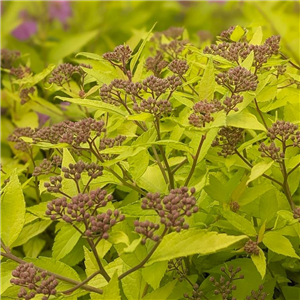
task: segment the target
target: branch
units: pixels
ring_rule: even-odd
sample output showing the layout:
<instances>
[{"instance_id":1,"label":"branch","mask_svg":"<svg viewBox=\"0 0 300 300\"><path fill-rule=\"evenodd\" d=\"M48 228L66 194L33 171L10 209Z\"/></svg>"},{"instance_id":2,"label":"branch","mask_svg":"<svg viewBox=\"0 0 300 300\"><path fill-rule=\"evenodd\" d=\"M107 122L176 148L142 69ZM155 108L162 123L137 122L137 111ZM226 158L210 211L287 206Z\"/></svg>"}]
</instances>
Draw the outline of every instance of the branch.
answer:
<instances>
[{"instance_id":1,"label":"branch","mask_svg":"<svg viewBox=\"0 0 300 300\"><path fill-rule=\"evenodd\" d=\"M265 120L259 107L257 101L255 97L254 99L254 103L255 101L256 108L263 122L266 129L268 128L268 127Z\"/></svg>"},{"instance_id":2,"label":"branch","mask_svg":"<svg viewBox=\"0 0 300 300\"><path fill-rule=\"evenodd\" d=\"M298 164L287 173L287 177L288 176L294 171L298 168L299 168L300 164L299 162Z\"/></svg>"},{"instance_id":3,"label":"branch","mask_svg":"<svg viewBox=\"0 0 300 300\"><path fill-rule=\"evenodd\" d=\"M148 261L155 251L161 242L163 237L164 237L168 230L168 229L166 226L161 236L161 238L154 246L147 255L139 264L128 270L122 274L118 277L119 280L123 279L123 278L137 270L143 267L146 262Z\"/></svg>"},{"instance_id":4,"label":"branch","mask_svg":"<svg viewBox=\"0 0 300 300\"><path fill-rule=\"evenodd\" d=\"M195 170L200 153L201 149L205 139L206 139L206 135L202 135L198 148L196 154L193 158L193 162L192 167L186 180L184 185L187 186Z\"/></svg>"},{"instance_id":5,"label":"branch","mask_svg":"<svg viewBox=\"0 0 300 300\"><path fill-rule=\"evenodd\" d=\"M238 149L235 149L235 153L251 168L253 167L251 163L244 158L237 150ZM283 187L283 183L282 183L279 181L265 174L262 174L262 176L276 183L282 187Z\"/></svg>"},{"instance_id":6,"label":"branch","mask_svg":"<svg viewBox=\"0 0 300 300\"><path fill-rule=\"evenodd\" d=\"M110 277L105 270L101 262L97 251L93 242L89 239L87 239L88 242L91 248L98 265L100 273L105 279L108 283L110 281Z\"/></svg>"},{"instance_id":7,"label":"branch","mask_svg":"<svg viewBox=\"0 0 300 300\"><path fill-rule=\"evenodd\" d=\"M99 270L97 271L88 277L83 281L77 285L70 289L60 292L61 293L69 295L73 292L79 288L80 288L88 282L97 275L100 274L101 271Z\"/></svg>"}]
</instances>

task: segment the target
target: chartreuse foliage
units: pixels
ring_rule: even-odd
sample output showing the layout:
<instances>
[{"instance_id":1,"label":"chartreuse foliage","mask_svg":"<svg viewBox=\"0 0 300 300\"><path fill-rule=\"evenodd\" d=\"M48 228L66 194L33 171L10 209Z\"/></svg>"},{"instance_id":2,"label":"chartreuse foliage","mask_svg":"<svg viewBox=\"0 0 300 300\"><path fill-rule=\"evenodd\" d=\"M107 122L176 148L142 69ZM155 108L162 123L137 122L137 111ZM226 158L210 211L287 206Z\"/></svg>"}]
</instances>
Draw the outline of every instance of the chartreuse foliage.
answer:
<instances>
[{"instance_id":1,"label":"chartreuse foliage","mask_svg":"<svg viewBox=\"0 0 300 300\"><path fill-rule=\"evenodd\" d=\"M114 51L102 54L82 52L58 65L50 65L34 75L18 52L1 50L3 96L10 105L2 124L12 134L3 134L3 148L1 217L2 299L41 299L210 299L237 300L252 299L299 299L300 222L299 194L300 162L299 99L299 65L282 53L279 36L266 36L261 27L232 27L220 34L215 44L200 48L193 46L183 28L173 28L157 33L154 26L142 39L115 47ZM57 61L71 54L67 40L49 52L50 60ZM77 50L95 36L96 32L72 37ZM39 117L27 122L37 112ZM45 123L42 119L46 115L51 117Z\"/></svg>"}]
</instances>

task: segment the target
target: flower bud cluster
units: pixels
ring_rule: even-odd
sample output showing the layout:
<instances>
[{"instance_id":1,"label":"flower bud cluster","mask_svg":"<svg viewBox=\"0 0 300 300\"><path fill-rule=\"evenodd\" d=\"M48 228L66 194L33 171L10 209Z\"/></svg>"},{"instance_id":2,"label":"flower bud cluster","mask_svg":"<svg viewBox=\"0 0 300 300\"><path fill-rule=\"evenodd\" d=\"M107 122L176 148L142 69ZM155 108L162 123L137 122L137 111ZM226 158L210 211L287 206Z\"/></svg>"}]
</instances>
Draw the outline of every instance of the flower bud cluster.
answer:
<instances>
[{"instance_id":1,"label":"flower bud cluster","mask_svg":"<svg viewBox=\"0 0 300 300\"><path fill-rule=\"evenodd\" d=\"M286 65L279 65L281 66L277 66L275 67L277 71L277 76L282 75L286 72L287 68Z\"/></svg>"},{"instance_id":2,"label":"flower bud cluster","mask_svg":"<svg viewBox=\"0 0 300 300\"><path fill-rule=\"evenodd\" d=\"M244 248L244 250L247 254L252 255L257 255L255 256L259 255L259 250L258 243L254 241L250 240L249 240L245 243Z\"/></svg>"},{"instance_id":3,"label":"flower bud cluster","mask_svg":"<svg viewBox=\"0 0 300 300\"><path fill-rule=\"evenodd\" d=\"M150 96L147 100L143 99L139 106L136 102L133 107L133 109L137 112L147 112L153 114L154 116L158 116L169 113L172 111L172 106L170 101L168 100L160 100L154 99Z\"/></svg>"},{"instance_id":4,"label":"flower bud cluster","mask_svg":"<svg viewBox=\"0 0 300 300\"><path fill-rule=\"evenodd\" d=\"M156 77L160 77L162 70L168 66L168 62L164 60L164 58L161 52L157 50L157 54L153 57L149 57L146 59L145 66L148 71L152 71Z\"/></svg>"},{"instance_id":5,"label":"flower bud cluster","mask_svg":"<svg viewBox=\"0 0 300 300\"><path fill-rule=\"evenodd\" d=\"M185 296L183 297L189 300L199 300L206 299L208 298L204 296L204 292L199 289L199 285L198 284L194 284L193 287L192 295L190 296L186 293L182 296ZM206 298L201 298L204 297Z\"/></svg>"},{"instance_id":6,"label":"flower bud cluster","mask_svg":"<svg viewBox=\"0 0 300 300\"><path fill-rule=\"evenodd\" d=\"M292 145L296 146L300 146L300 132L297 125L287 121L278 120L269 128L268 129L267 135L273 142L273 140L278 139L283 142L284 142L290 139L292 140L294 144Z\"/></svg>"},{"instance_id":7,"label":"flower bud cluster","mask_svg":"<svg viewBox=\"0 0 300 300\"><path fill-rule=\"evenodd\" d=\"M234 31L236 27L237 26L232 26L228 28L228 29L221 32L220 37L227 40L230 40L231 35Z\"/></svg>"},{"instance_id":8,"label":"flower bud cluster","mask_svg":"<svg viewBox=\"0 0 300 300\"><path fill-rule=\"evenodd\" d=\"M189 67L189 66L185 60L174 59L168 66L168 68L174 73L180 76L182 76L188 71Z\"/></svg>"},{"instance_id":9,"label":"flower bud cluster","mask_svg":"<svg viewBox=\"0 0 300 300\"><path fill-rule=\"evenodd\" d=\"M219 111L223 109L223 107L220 101L216 100L209 102L207 100L203 100L196 103L193 107L194 112L189 116L189 123L196 127L205 127L205 124L208 123L213 122L214 118L212 114Z\"/></svg>"},{"instance_id":10,"label":"flower bud cluster","mask_svg":"<svg viewBox=\"0 0 300 300\"><path fill-rule=\"evenodd\" d=\"M246 300L265 300L267 296L267 293L263 292L264 287L262 286L264 285L260 285L258 291L253 291L252 289L251 294L251 296L246 296Z\"/></svg>"},{"instance_id":11,"label":"flower bud cluster","mask_svg":"<svg viewBox=\"0 0 300 300\"><path fill-rule=\"evenodd\" d=\"M62 163L62 159L61 156L55 155L54 155L51 161L45 158L40 164L39 166L35 167L33 172L32 174L33 176L37 176L45 174L48 174L55 171L56 168ZM54 171L53 169L54 166Z\"/></svg>"},{"instance_id":12,"label":"flower bud cluster","mask_svg":"<svg viewBox=\"0 0 300 300\"><path fill-rule=\"evenodd\" d=\"M238 300L234 297L232 297L232 292L236 289L236 285L233 284L233 281L239 279L243 279L245 275L240 275L237 278L237 274L241 271L241 267L237 267L234 271L233 266L229 266L228 271L229 272L227 272L225 267L221 267L221 271L223 272L225 276L221 275L219 280L216 280L215 277L210 277L209 279L212 283L216 289L215 288L214 294L217 295L221 295L222 299L223 300L227 300L229 296L231 300Z\"/></svg>"},{"instance_id":13,"label":"flower bud cluster","mask_svg":"<svg viewBox=\"0 0 300 300\"><path fill-rule=\"evenodd\" d=\"M228 114L232 110L236 112L238 111L238 107L237 109L236 105L243 102L243 96L236 94L234 94L230 97L226 97L226 98L223 102L224 107L224 111Z\"/></svg>"},{"instance_id":14,"label":"flower bud cluster","mask_svg":"<svg viewBox=\"0 0 300 300\"><path fill-rule=\"evenodd\" d=\"M225 58L226 59L234 62L239 63L239 58L243 59L243 60L250 54L251 50L249 46L250 45L245 42L238 42L234 43L225 42L215 45L215 44L208 46L204 47L203 53L208 54L218 55Z\"/></svg>"},{"instance_id":15,"label":"flower bud cluster","mask_svg":"<svg viewBox=\"0 0 300 300\"><path fill-rule=\"evenodd\" d=\"M21 79L27 76L31 73L31 69L29 67L25 66L26 67L22 66L18 66L20 67L12 68L10 70L10 74L16 77L16 78Z\"/></svg>"},{"instance_id":16,"label":"flower bud cluster","mask_svg":"<svg viewBox=\"0 0 300 300\"><path fill-rule=\"evenodd\" d=\"M81 179L81 175L83 172L87 172L89 177L93 178L91 179L95 179L98 177L103 175L103 167L98 165L94 162L90 163L86 163L81 160L74 164L70 163L69 168L65 167L62 168L62 172L64 172L64 178L71 179L77 181Z\"/></svg>"},{"instance_id":17,"label":"flower bud cluster","mask_svg":"<svg viewBox=\"0 0 300 300\"><path fill-rule=\"evenodd\" d=\"M227 88L233 93L237 93L245 91L255 91L257 87L258 81L257 76L253 74L245 68L244 68L240 66L233 68L229 69L229 71L225 72L219 73L216 78L216 82L220 85L222 85Z\"/></svg>"},{"instance_id":18,"label":"flower bud cluster","mask_svg":"<svg viewBox=\"0 0 300 300\"><path fill-rule=\"evenodd\" d=\"M34 142L44 141L48 141L55 144L58 143L67 143L75 147L79 147L81 143L86 143L91 136L92 132L99 136L107 131L103 120L97 121L91 118L87 118L76 122L66 121L59 123L49 127L44 127L37 131L34 137Z\"/></svg>"},{"instance_id":19,"label":"flower bud cluster","mask_svg":"<svg viewBox=\"0 0 300 300\"><path fill-rule=\"evenodd\" d=\"M21 90L19 94L19 96L21 100L21 105L22 105L26 103L30 100L30 98L29 94L33 94L35 92L35 88L33 87L29 87L31 88L26 88Z\"/></svg>"},{"instance_id":20,"label":"flower bud cluster","mask_svg":"<svg viewBox=\"0 0 300 300\"><path fill-rule=\"evenodd\" d=\"M49 193L57 193L61 192L62 184L62 176L58 175L60 176L51 176L50 178L50 182L46 182L44 183L44 187L46 188Z\"/></svg>"},{"instance_id":21,"label":"flower bud cluster","mask_svg":"<svg viewBox=\"0 0 300 300\"><path fill-rule=\"evenodd\" d=\"M126 136L119 135L114 138L109 138L105 137L100 140L100 145L99 149L102 150L106 149L107 148L111 148L115 146L121 146L124 141L126 140Z\"/></svg>"},{"instance_id":22,"label":"flower bud cluster","mask_svg":"<svg viewBox=\"0 0 300 300\"><path fill-rule=\"evenodd\" d=\"M155 75L150 75L152 76L146 78L142 83L144 91L150 93L154 96L158 97L164 93L169 89L174 90L179 86L182 84L181 79L175 76L171 76L163 79L153 76Z\"/></svg>"},{"instance_id":23,"label":"flower bud cluster","mask_svg":"<svg viewBox=\"0 0 300 300\"><path fill-rule=\"evenodd\" d=\"M169 194L161 198L161 195L158 193L148 193L145 198L143 198L141 206L142 209L151 209L155 210L160 217L160 223L165 225L168 228L174 228L178 233L182 229L188 229L189 225L185 221L185 216L190 217L194 213L198 212L198 208L196 205L196 200L194 196L192 196L195 192L195 188L191 188L190 191L191 195L189 195L187 187L180 187L182 188L172 189Z\"/></svg>"},{"instance_id":24,"label":"flower bud cluster","mask_svg":"<svg viewBox=\"0 0 300 300\"><path fill-rule=\"evenodd\" d=\"M226 157L234 154L237 146L238 144L241 140L243 136L243 131L245 131L241 128L229 127L222 127L219 132L217 138L213 141L212 146L213 147L217 146L221 146L221 151L217 153L221 156Z\"/></svg>"},{"instance_id":25,"label":"flower bud cluster","mask_svg":"<svg viewBox=\"0 0 300 300\"><path fill-rule=\"evenodd\" d=\"M100 237L106 239L110 236L108 233L112 226L125 219L125 216L121 214L118 210L108 210L104 213L100 213L96 210L101 207L105 207L109 201L113 199L111 195L107 195L107 191L99 188L88 193L80 193L76 196L72 197L70 202L68 202L66 197L55 199L48 203L46 213L52 220L57 220L61 219L67 223L82 222L85 224L85 230L83 234L87 237Z\"/></svg>"},{"instance_id":26,"label":"flower bud cluster","mask_svg":"<svg viewBox=\"0 0 300 300\"><path fill-rule=\"evenodd\" d=\"M153 240L153 241L157 242L160 240L160 236L154 234L156 230L158 230L160 226L158 225L160 224L156 224L147 220L143 222L141 222L137 220L135 220L134 223L135 228L135 232L136 232L144 236L144 237L141 242L143 245L145 244L147 239Z\"/></svg>"},{"instance_id":27,"label":"flower bud cluster","mask_svg":"<svg viewBox=\"0 0 300 300\"><path fill-rule=\"evenodd\" d=\"M293 218L299 221L300 223L300 207L296 207L293 211Z\"/></svg>"},{"instance_id":28,"label":"flower bud cluster","mask_svg":"<svg viewBox=\"0 0 300 300\"><path fill-rule=\"evenodd\" d=\"M135 96L139 93L142 88L142 84L138 82L134 83L130 81L119 79L114 79L109 85L103 84L103 85L100 89L100 94L101 98L104 102L118 106L122 104L122 100L120 92L120 90L126 93L127 94Z\"/></svg>"},{"instance_id":29,"label":"flower bud cluster","mask_svg":"<svg viewBox=\"0 0 300 300\"><path fill-rule=\"evenodd\" d=\"M57 292L56 289L58 282L54 275L49 276L46 271L40 271L31 263L20 264L15 270L12 271L12 275L16 278L12 278L10 282L15 285L22 286L18 294L18 299L23 299L28 300L34 298L38 294L42 294L42 300L48 300L51 295L56 295Z\"/></svg>"},{"instance_id":30,"label":"flower bud cluster","mask_svg":"<svg viewBox=\"0 0 300 300\"><path fill-rule=\"evenodd\" d=\"M26 127L22 128L18 127L16 128L15 128L12 134L8 136L8 141L16 143L15 146L14 144L15 149L25 152L27 152L29 148L28 144L20 138L23 137L28 137L32 138L34 136L35 132L35 130L30 128L31 127Z\"/></svg>"},{"instance_id":31,"label":"flower bud cluster","mask_svg":"<svg viewBox=\"0 0 300 300\"><path fill-rule=\"evenodd\" d=\"M233 201L231 202L230 203L230 207L231 211L236 212L240 209L240 206L238 202L234 201Z\"/></svg>"},{"instance_id":32,"label":"flower bud cluster","mask_svg":"<svg viewBox=\"0 0 300 300\"><path fill-rule=\"evenodd\" d=\"M160 44L160 49L164 52L169 55L173 58L177 58L179 54L181 54L188 42L189 41L184 40L180 40L174 39L176 40L173 40L169 43Z\"/></svg>"},{"instance_id":33,"label":"flower bud cluster","mask_svg":"<svg viewBox=\"0 0 300 300\"><path fill-rule=\"evenodd\" d=\"M254 55L254 59L253 64L255 66L256 70L262 68L263 64L266 63L271 56L278 54L280 45L280 36L273 36L267 39L264 44L260 45L253 45L246 42L240 42L242 41L234 42L230 41L230 37L235 27L232 27L227 30L221 33L221 39L226 41L216 45L216 44L211 45L206 47L203 52L207 54L219 55L230 61L240 64L240 57L243 61L253 50Z\"/></svg>"},{"instance_id":34,"label":"flower bud cluster","mask_svg":"<svg viewBox=\"0 0 300 300\"><path fill-rule=\"evenodd\" d=\"M1 67L5 69L10 69L12 68L14 63L21 55L22 54L18 51L6 49L1 49Z\"/></svg>"},{"instance_id":35,"label":"flower bud cluster","mask_svg":"<svg viewBox=\"0 0 300 300\"><path fill-rule=\"evenodd\" d=\"M130 58L132 51L129 46L122 45L118 45L120 46L115 47L113 52L108 52L104 54L103 53L103 58L111 62L115 61L116 62L120 62L124 64L126 64Z\"/></svg>"},{"instance_id":36,"label":"flower bud cluster","mask_svg":"<svg viewBox=\"0 0 300 300\"><path fill-rule=\"evenodd\" d=\"M285 156L284 152L280 152L281 150L281 148L280 147L276 147L275 143L273 142L268 146L263 142L259 145L258 151L262 152L261 155L263 157L268 157L274 160L275 161L280 162Z\"/></svg>"},{"instance_id":37,"label":"flower bud cluster","mask_svg":"<svg viewBox=\"0 0 300 300\"><path fill-rule=\"evenodd\" d=\"M74 74L77 73L81 76L85 76L85 72L80 68L83 67L91 69L92 67L89 65L85 64L73 65L69 63L62 63L64 64L60 64L52 73L51 76L48 81L51 85L53 83L57 85L62 86L66 83L69 82Z\"/></svg>"}]
</instances>

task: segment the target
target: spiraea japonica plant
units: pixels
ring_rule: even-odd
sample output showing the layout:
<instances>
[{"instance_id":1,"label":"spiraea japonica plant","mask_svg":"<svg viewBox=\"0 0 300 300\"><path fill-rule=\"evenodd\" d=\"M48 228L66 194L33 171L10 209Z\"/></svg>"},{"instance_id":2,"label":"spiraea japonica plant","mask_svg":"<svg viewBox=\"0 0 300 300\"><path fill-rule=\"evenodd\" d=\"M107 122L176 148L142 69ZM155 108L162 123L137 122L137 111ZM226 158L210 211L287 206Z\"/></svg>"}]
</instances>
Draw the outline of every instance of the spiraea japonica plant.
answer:
<instances>
[{"instance_id":1,"label":"spiraea japonica plant","mask_svg":"<svg viewBox=\"0 0 300 300\"><path fill-rule=\"evenodd\" d=\"M236 300L261 299L296 299L299 294L299 261L300 191L299 66L281 52L279 36L263 37L262 29L234 26L221 33L214 44L200 48L193 46L183 28L171 28L162 32L150 33L134 46L123 44L104 54L82 52L58 65L50 65L40 73L34 75L18 51L5 49L1 51L3 93L10 105L6 115L15 118L22 110L31 116L37 112L40 118L25 125L25 119L5 123L10 132L4 152L9 156L2 165L1 244L3 282L2 299L210 299Z\"/></svg>"}]
</instances>

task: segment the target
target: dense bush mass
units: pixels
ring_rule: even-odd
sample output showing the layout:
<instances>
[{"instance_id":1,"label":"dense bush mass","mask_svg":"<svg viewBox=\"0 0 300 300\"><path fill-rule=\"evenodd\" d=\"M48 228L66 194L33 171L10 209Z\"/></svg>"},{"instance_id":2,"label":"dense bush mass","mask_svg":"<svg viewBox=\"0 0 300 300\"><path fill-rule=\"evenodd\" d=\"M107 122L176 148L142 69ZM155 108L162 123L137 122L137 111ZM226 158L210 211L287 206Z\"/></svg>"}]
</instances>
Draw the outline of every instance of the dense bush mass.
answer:
<instances>
[{"instance_id":1,"label":"dense bush mass","mask_svg":"<svg viewBox=\"0 0 300 300\"><path fill-rule=\"evenodd\" d=\"M40 73L31 70L27 53L12 49L1 49L3 116L1 183L2 187L1 213L2 299L127 299L262 300L266 299L295 300L299 298L300 244L300 192L299 65L282 52L280 35L264 36L262 26L248 28L236 25L220 33L212 44L195 47L182 27L171 27L163 32L153 28L133 45L122 44L105 53L79 52L76 56L56 64L48 64ZM48 10L53 19L55 10ZM61 14L60 21L66 23Z\"/></svg>"}]
</instances>

